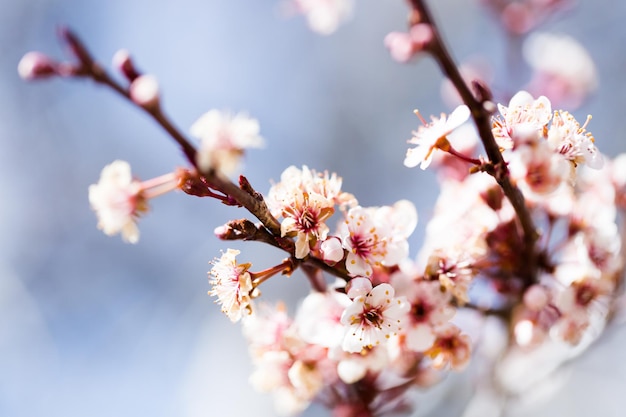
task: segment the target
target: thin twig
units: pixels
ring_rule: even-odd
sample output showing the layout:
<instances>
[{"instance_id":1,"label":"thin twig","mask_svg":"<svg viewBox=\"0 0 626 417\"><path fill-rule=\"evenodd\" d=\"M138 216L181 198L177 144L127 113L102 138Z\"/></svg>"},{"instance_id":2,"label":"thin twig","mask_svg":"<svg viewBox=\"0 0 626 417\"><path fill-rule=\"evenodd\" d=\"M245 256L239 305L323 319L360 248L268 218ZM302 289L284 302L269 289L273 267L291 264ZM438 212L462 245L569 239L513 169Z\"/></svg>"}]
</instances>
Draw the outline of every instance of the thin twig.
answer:
<instances>
[{"instance_id":1,"label":"thin twig","mask_svg":"<svg viewBox=\"0 0 626 417\"><path fill-rule=\"evenodd\" d=\"M243 190L232 182L215 171L201 173L209 186L221 192L235 200L263 223L263 225L275 235L280 237L280 223L273 217L264 201L259 199L251 192L252 188L249 184L247 189ZM75 57L79 60L80 66L71 75L90 78L96 82L112 89L129 101L134 104L128 88L124 87L109 75L93 58L91 54L80 39L70 29L64 28L60 30L61 37L66 41ZM169 119L163 112L160 106L136 106L141 108L155 120L178 144L189 163L199 172L196 160L197 151L191 143Z\"/></svg>"}]
</instances>

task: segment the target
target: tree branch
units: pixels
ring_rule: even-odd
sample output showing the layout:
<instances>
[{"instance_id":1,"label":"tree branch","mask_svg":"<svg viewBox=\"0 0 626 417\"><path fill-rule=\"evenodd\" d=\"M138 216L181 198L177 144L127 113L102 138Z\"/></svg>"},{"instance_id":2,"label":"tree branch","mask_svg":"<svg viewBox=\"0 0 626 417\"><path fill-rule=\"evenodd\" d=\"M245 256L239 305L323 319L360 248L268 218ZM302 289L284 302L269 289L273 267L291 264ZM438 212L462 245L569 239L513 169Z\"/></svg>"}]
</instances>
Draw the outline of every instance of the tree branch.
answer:
<instances>
[{"instance_id":1,"label":"tree branch","mask_svg":"<svg viewBox=\"0 0 626 417\"><path fill-rule=\"evenodd\" d=\"M488 96L488 90L483 86L479 86L480 100L476 98L462 77L443 40L424 0L408 0L413 12L411 19L411 24L424 23L431 26L433 35L427 49L434 58L447 78L452 82L464 102L469 108L487 155L494 168L490 173L501 187L504 193L513 206L523 232L524 254L528 261L525 265L524 280L528 286L536 281L537 269L537 256L535 248L535 244L538 238L538 234L529 210L526 206L524 197L520 190L511 182L506 163L492 134L491 119L491 110L493 104Z\"/></svg>"}]
</instances>

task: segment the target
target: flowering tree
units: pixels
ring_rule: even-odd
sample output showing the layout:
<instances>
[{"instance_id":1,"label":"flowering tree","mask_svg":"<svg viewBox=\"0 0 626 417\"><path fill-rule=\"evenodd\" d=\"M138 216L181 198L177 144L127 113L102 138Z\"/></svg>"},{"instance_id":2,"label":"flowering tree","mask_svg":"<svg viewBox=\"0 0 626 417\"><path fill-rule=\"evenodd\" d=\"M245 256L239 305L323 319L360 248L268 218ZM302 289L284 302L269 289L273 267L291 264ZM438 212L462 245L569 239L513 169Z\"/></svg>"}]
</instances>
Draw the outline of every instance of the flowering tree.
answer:
<instances>
[{"instance_id":1,"label":"flowering tree","mask_svg":"<svg viewBox=\"0 0 626 417\"><path fill-rule=\"evenodd\" d=\"M214 229L218 239L264 242L285 254L285 261L264 270L256 270L239 250L227 249L211 263L209 291L230 321L241 323L256 368L250 380L257 389L271 393L281 414L297 414L316 401L327 407L334 416L379 416L411 412L411 392L438 383L447 373L462 371L474 356L486 358L490 369L468 410L487 400L503 411L508 397L529 381L520 381L516 369L558 349L559 357L550 356L552 369L571 358L600 336L617 312L623 277L621 212L626 206L626 172L622 155L611 161L600 153L588 128L590 116L581 124L569 111L552 109L556 103L577 107L595 87L593 67L582 50L569 39L533 38L527 53L534 75L524 89L513 80L502 93L494 93L480 71L456 66L424 1L409 1L408 30L390 33L384 40L392 58L405 63L428 53L449 80L448 96L457 108L428 120L416 111L420 121L409 142L404 165L437 170L441 191L417 257L409 252L408 239L417 225L417 211L408 199L377 207L363 207L356 196L344 190L339 175L302 166L288 166L264 196L241 174L235 183L230 179L240 173L240 159L247 148L263 146L259 122L245 114L210 110L190 127L191 140L164 114L157 78L139 71L127 50L118 52L112 61L125 81L119 83L99 64L75 33L64 28L60 35L72 52L72 62L58 62L36 51L25 55L17 69L24 79L54 77L87 78L111 88L151 116L169 134L185 156L188 165L146 182L134 178L128 162L118 160L103 168L99 182L89 187L89 200L103 232L136 244L139 239L138 219L149 211L150 199L177 189L189 195L215 199L226 205L245 208L250 218L235 219ZM512 39L523 37L570 4L563 1L527 1L483 1ZM289 275L301 269L312 290L291 315L282 304L262 303L261 285L278 274ZM312 29L328 35L349 16L352 5L348 0L292 2L295 11L305 14ZM455 317L468 311L483 323L483 333L471 335ZM580 69L547 58L552 41L571 55ZM486 352L479 341L496 333L503 339L497 348Z\"/></svg>"}]
</instances>

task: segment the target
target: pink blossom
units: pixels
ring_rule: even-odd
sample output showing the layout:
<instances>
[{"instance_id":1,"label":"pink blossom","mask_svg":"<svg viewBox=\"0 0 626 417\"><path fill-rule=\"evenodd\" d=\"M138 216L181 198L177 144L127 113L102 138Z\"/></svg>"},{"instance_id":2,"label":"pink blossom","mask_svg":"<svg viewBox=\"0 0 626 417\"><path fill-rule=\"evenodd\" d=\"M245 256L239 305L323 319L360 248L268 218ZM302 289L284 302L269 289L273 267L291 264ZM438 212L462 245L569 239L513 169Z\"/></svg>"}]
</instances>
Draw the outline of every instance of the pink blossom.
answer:
<instances>
[{"instance_id":1,"label":"pink blossom","mask_svg":"<svg viewBox=\"0 0 626 417\"><path fill-rule=\"evenodd\" d=\"M341 322L341 317L346 307L351 304L351 300L344 294L335 291L323 293L312 292L306 296L298 310L295 321L299 333L306 342L329 348L340 346L344 337L345 329Z\"/></svg>"},{"instance_id":2,"label":"pink blossom","mask_svg":"<svg viewBox=\"0 0 626 417\"><path fill-rule=\"evenodd\" d=\"M555 112L550 127L548 131L547 140L554 150L562 155L575 165L580 164L585 164L591 168L598 169L602 167L603 163L603 158L595 146L593 136L586 129L587 124L591 119L590 115L582 127L569 112L563 111L560 112Z\"/></svg>"},{"instance_id":3,"label":"pink blossom","mask_svg":"<svg viewBox=\"0 0 626 417\"><path fill-rule=\"evenodd\" d=\"M432 347L425 352L433 360L432 364L435 369L443 369L449 366L451 369L459 371L464 369L469 362L471 351L471 342L468 336L461 333L460 329L452 324L447 324L437 329L437 337Z\"/></svg>"},{"instance_id":4,"label":"pink blossom","mask_svg":"<svg viewBox=\"0 0 626 417\"><path fill-rule=\"evenodd\" d=\"M385 346L382 345L377 347L368 348L358 352L350 353L340 348L333 349L329 352L329 356L337 365L337 373L339 378L346 384L353 384L363 379L369 373L377 373L383 370L389 364L389 357Z\"/></svg>"},{"instance_id":5,"label":"pink blossom","mask_svg":"<svg viewBox=\"0 0 626 417\"><path fill-rule=\"evenodd\" d=\"M417 52L424 50L432 40L433 36L433 31L430 24L420 23L412 26L408 33L402 32L392 32L387 35L384 40L384 44L388 48L393 59L399 62L406 62L415 56Z\"/></svg>"},{"instance_id":6,"label":"pink blossom","mask_svg":"<svg viewBox=\"0 0 626 417\"><path fill-rule=\"evenodd\" d=\"M413 204L403 199L392 206L374 207L368 208L354 207L346 213L344 222L340 223L338 232L344 248L348 251L346 258L346 267L351 276L371 276L374 268L389 267L397 264L408 255L408 246L407 239L413 231L417 223L417 212Z\"/></svg>"},{"instance_id":7,"label":"pink blossom","mask_svg":"<svg viewBox=\"0 0 626 417\"><path fill-rule=\"evenodd\" d=\"M406 297L410 305L410 309L407 315L406 324L402 332L404 334L406 346L415 351L423 352L430 348L436 340L437 333L435 329L439 326L446 324L455 315L455 311L450 303L452 298L450 292L441 292L441 283L434 281L413 281L412 285L407 287ZM396 283L395 279L392 283Z\"/></svg>"},{"instance_id":8,"label":"pink blossom","mask_svg":"<svg viewBox=\"0 0 626 417\"><path fill-rule=\"evenodd\" d=\"M274 216L279 217L283 215L283 210L287 207L291 206L297 195L304 193L320 195L334 205L338 205L340 209L356 206L357 202L353 195L345 192L341 190L342 180L336 173L330 174L326 171L319 173L314 170L310 169L305 165L300 169L294 166L289 167L282 172L280 182L273 185L270 189L266 200L269 208Z\"/></svg>"},{"instance_id":9,"label":"pink blossom","mask_svg":"<svg viewBox=\"0 0 626 417\"><path fill-rule=\"evenodd\" d=\"M409 143L416 144L416 148L408 149L404 163L408 167L414 167L420 164L421 169L425 169L431 164L433 153L435 150L445 146L447 140L446 136L467 121L470 115L470 109L465 105L460 105L448 116L442 113L440 118L432 117L430 123L425 123L413 132L414 137L409 140Z\"/></svg>"},{"instance_id":10,"label":"pink blossom","mask_svg":"<svg viewBox=\"0 0 626 417\"><path fill-rule=\"evenodd\" d=\"M240 113L235 115L217 110L211 110L200 117L191 127L191 135L200 139L201 143L197 154L196 161L200 169L204 171L215 169L226 175L233 175L239 167L241 157L245 149L252 147L256 148L264 146L264 140L259 134L260 129L258 121Z\"/></svg>"},{"instance_id":11,"label":"pink blossom","mask_svg":"<svg viewBox=\"0 0 626 417\"><path fill-rule=\"evenodd\" d=\"M309 26L314 31L323 35L329 35L336 31L340 25L351 17L353 8L353 0L292 0L297 11L305 15Z\"/></svg>"},{"instance_id":12,"label":"pink blossom","mask_svg":"<svg viewBox=\"0 0 626 417\"><path fill-rule=\"evenodd\" d=\"M499 146L504 149L512 149L516 144L523 143L533 143L543 136L543 129L548 124L552 117L552 109L550 101L544 96L535 99L527 91L519 91L510 100L508 107L498 104L498 108L501 116L493 119L493 134Z\"/></svg>"},{"instance_id":13,"label":"pink blossom","mask_svg":"<svg viewBox=\"0 0 626 417\"><path fill-rule=\"evenodd\" d=\"M311 246L326 239L328 231L328 226L324 223L334 212L332 201L329 201L319 194L312 194L296 192L291 205L283 208L283 213L284 219L281 224L281 236L296 237L295 250L295 257L301 259L309 254Z\"/></svg>"},{"instance_id":14,"label":"pink blossom","mask_svg":"<svg viewBox=\"0 0 626 417\"><path fill-rule=\"evenodd\" d=\"M136 219L148 210L147 199L143 196L140 182L132 179L130 166L126 161L116 160L102 170L99 182L89 187L89 200L92 208L98 216L98 228L108 235L121 233L124 240L131 243L136 243L139 238L139 230L136 224Z\"/></svg>"},{"instance_id":15,"label":"pink blossom","mask_svg":"<svg viewBox=\"0 0 626 417\"><path fill-rule=\"evenodd\" d=\"M402 319L409 308L409 305L404 297L394 298L394 289L388 284L380 284L372 289L369 293L356 297L350 306L345 309L340 322L346 326L346 331L342 346L346 352L359 352L366 348L370 348L378 345L385 341L388 337L401 329Z\"/></svg>"},{"instance_id":16,"label":"pink blossom","mask_svg":"<svg viewBox=\"0 0 626 417\"><path fill-rule=\"evenodd\" d=\"M19 62L18 67L18 73L21 78L25 80L33 80L47 78L58 74L58 64L42 53L33 51L25 54Z\"/></svg>"},{"instance_id":17,"label":"pink blossom","mask_svg":"<svg viewBox=\"0 0 626 417\"><path fill-rule=\"evenodd\" d=\"M219 259L213 262L213 267L208 274L213 278L210 281L212 288L208 294L218 298L217 302L221 304L222 308L222 312L228 316L232 322L237 322L245 315L251 314L252 310L251 300L254 289L251 276L248 270L252 264L247 263L243 264L239 264L236 260L236 256L241 253L238 250L228 249Z\"/></svg>"},{"instance_id":18,"label":"pink blossom","mask_svg":"<svg viewBox=\"0 0 626 417\"><path fill-rule=\"evenodd\" d=\"M555 191L563 184L567 184L570 177L570 166L565 158L554 152L544 140L531 146L521 146L514 152L510 155L508 162L511 176L517 183L524 193L527 199L535 201Z\"/></svg>"},{"instance_id":19,"label":"pink blossom","mask_svg":"<svg viewBox=\"0 0 626 417\"><path fill-rule=\"evenodd\" d=\"M332 236L327 239L321 243L320 248L322 254L322 258L327 264L333 265L340 261L344 258L345 254L344 250L341 243L341 240L337 237Z\"/></svg>"},{"instance_id":20,"label":"pink blossom","mask_svg":"<svg viewBox=\"0 0 626 417\"><path fill-rule=\"evenodd\" d=\"M584 47L572 38L564 35L558 35L546 33L533 33L525 42L523 47L524 57L533 70L533 76L528 86L529 90L536 94L548 96L552 102L560 106L579 107L598 87L597 71L591 57Z\"/></svg>"},{"instance_id":21,"label":"pink blossom","mask_svg":"<svg viewBox=\"0 0 626 417\"><path fill-rule=\"evenodd\" d=\"M158 106L159 102L159 86L158 81L154 75L141 75L134 79L130 85L129 92L132 101L141 106L146 108L151 107Z\"/></svg>"},{"instance_id":22,"label":"pink blossom","mask_svg":"<svg viewBox=\"0 0 626 417\"><path fill-rule=\"evenodd\" d=\"M147 181L141 182L132 178L130 166L126 161L117 160L103 168L98 184L89 186L89 201L98 218L98 228L110 236L121 232L123 240L130 243L137 243L139 236L139 230L136 223L138 217L148 211L148 200L178 188L179 177L176 172L164 175Z\"/></svg>"}]
</instances>

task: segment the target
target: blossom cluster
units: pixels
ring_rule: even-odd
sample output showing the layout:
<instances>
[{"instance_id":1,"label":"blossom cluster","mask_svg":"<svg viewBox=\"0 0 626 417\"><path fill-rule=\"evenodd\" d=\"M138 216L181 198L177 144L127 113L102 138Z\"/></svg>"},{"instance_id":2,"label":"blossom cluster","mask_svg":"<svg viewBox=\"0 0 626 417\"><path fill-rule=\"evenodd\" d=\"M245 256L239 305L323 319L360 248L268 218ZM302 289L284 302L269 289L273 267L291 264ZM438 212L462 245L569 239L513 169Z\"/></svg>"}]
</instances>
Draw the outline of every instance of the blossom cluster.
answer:
<instances>
[{"instance_id":1,"label":"blossom cluster","mask_svg":"<svg viewBox=\"0 0 626 417\"><path fill-rule=\"evenodd\" d=\"M355 196L343 190L340 176L303 167L289 166L264 197L269 211L279 221L280 238L294 242L292 258L267 270L253 272L251 264L237 261L240 251L229 249L214 261L209 274L212 294L232 322L242 322L256 369L251 378L254 387L274 394L278 411L287 415L299 412L316 400L331 408L359 407L363 399L352 403L350 387L358 386L381 402L368 405L370 409L386 412L406 406L404 393L408 387L426 386L438 380L444 370L462 370L468 363L474 343L454 321L458 308L477 308L486 311L511 311L511 329L516 345L529 349L551 340L561 340L574 345L598 332L591 324L605 322L623 265L619 253L621 244L616 222L618 207L624 207L626 177L623 163L605 161L586 126L565 111L553 111L550 100L521 91L493 117L492 132L506 162L510 179L521 191L541 233L533 253L524 252L524 237L518 225L515 209L489 170L488 158L476 154L476 132L465 128L471 112L465 105L422 124L413 134L405 161L407 167L437 168L442 191L426 229L426 241L415 259L410 256L408 240L419 220L413 203L403 199L390 206L362 207ZM126 241L138 241L137 217L148 210L148 199L167 191L186 188L191 173L181 170L143 183L131 178L129 164L118 160L104 169L99 183L90 187L90 200L105 234L121 233ZM231 152L226 160L217 158L210 167L231 175L246 145L257 146L258 124L247 119L223 117L214 110L201 118L191 129L204 139L202 151L208 155ZM292 319L283 305L256 304L261 283L277 273L291 274L295 266L314 259L339 277L330 285L323 278L301 304ZM215 229L218 237L232 236L233 223ZM211 133L223 132L218 141ZM230 129L225 120L236 126Z\"/></svg>"},{"instance_id":2,"label":"blossom cluster","mask_svg":"<svg viewBox=\"0 0 626 417\"><path fill-rule=\"evenodd\" d=\"M245 149L264 146L257 119L212 109L191 125L190 134L199 141L196 147L167 122L159 107L159 87L155 77L138 73L126 51L117 52L114 62L128 83L120 86L97 66L73 33L65 32L65 38L79 60L78 64L57 63L38 53L27 54L19 65L19 73L26 79L91 74L92 78L108 85L154 117L178 143L191 166L144 182L132 177L129 163L117 160L103 169L99 182L89 187L89 201L98 218L98 227L107 235L121 234L124 240L134 244L139 240L138 218L148 212L150 199L174 190L201 197L211 197L227 205L245 207L258 221L234 220L214 230L221 240L257 240L288 253L283 262L260 271L237 259L243 253L229 248L211 262L208 292L231 321L242 324L255 368L250 381L260 391L272 393L280 415L295 415L313 402L321 402L337 416L387 415L408 410L408 391L437 383L447 372L464 370L478 345L459 319L461 312L474 311L485 324L488 316L498 316L510 336L501 357L515 350L532 351L552 343L574 346L596 339L613 314L625 271L619 225L626 209L626 154L611 160L601 154L588 127L591 115L582 124L568 111L554 110L552 100L521 90L505 105L496 103L485 84L474 79L472 92L453 67L423 2L413 0L408 33L391 32L384 41L396 60L406 62L424 50L434 53L465 103L428 121L415 111L422 123L412 133L403 163L407 168L436 169L441 191L426 227L425 242L414 256L408 242L419 221L414 203L404 199L390 205L366 207L352 194L344 190L340 175L303 167L288 166L264 196L252 188L247 178L241 175L237 186L229 179L240 172ZM497 13L508 33L522 36L565 5L567 1L484 1L485 5ZM259 302L262 284L277 274L291 275L299 269L312 288L291 316L282 303ZM350 14L352 3L347 0L293 0L290 4L320 33L331 33ZM546 86L558 78L567 94L554 96L582 100L594 85L593 65L581 65L583 75L565 76L563 67L534 56Z\"/></svg>"},{"instance_id":3,"label":"blossom cluster","mask_svg":"<svg viewBox=\"0 0 626 417\"><path fill-rule=\"evenodd\" d=\"M341 179L335 174L319 173L305 166L300 169L292 166L284 171L279 182L270 188L267 199L270 209L281 220L281 235L295 239L295 259L314 257L346 274L346 280L339 279L323 291L313 291L303 300L293 320L287 317L284 307L254 306L251 294L249 264L233 264L234 251L230 250L216 260L210 273L213 285L212 295L216 295L226 314L234 320L242 319L257 369L252 378L253 384L262 391L272 391L277 399L277 407L286 413L301 411L313 400L329 402L329 386L341 393L350 384L367 383L377 387L392 375L408 381L432 381L432 376L424 376L434 370L463 369L470 357L471 345L469 338L450 320L454 317L453 292L418 271L417 264L410 259L407 239L417 225L417 213L412 203L404 199L391 206L361 207L354 196L341 190ZM334 234L327 224L334 214L338 217ZM333 400L331 407L345 405L348 397Z\"/></svg>"},{"instance_id":4,"label":"blossom cluster","mask_svg":"<svg viewBox=\"0 0 626 417\"><path fill-rule=\"evenodd\" d=\"M281 236L295 238L295 258L317 258L347 275L323 291L313 291L303 301L292 320L282 306L253 308L251 297L245 307L249 315L241 316L256 367L252 380L257 389L274 392L278 409L288 414L300 411L312 401L320 401L332 408L349 402L345 386L363 384L384 397L386 380L397 378L416 386L432 383L441 369L462 370L469 361L473 343L453 321L458 309L466 307L495 311L512 311L511 327L518 347L533 348L549 340L561 340L573 345L599 332L589 324L605 322L623 263L619 256L620 240L616 224L618 196L623 195L623 167L603 161L591 135L566 111L553 111L547 97L535 99L523 90L512 98L508 106L499 105L500 115L493 118L493 132L509 167L511 179L520 187L530 209L544 234L539 237L533 273L537 280L529 280L529 254L522 251L523 239L513 207L494 178L480 170L486 158L462 154L460 142L475 143L470 132L459 128L470 115L465 106L420 127L414 134L405 164L428 166L432 160L439 170L442 191L427 229L426 240L416 259L409 257L407 240L418 220L413 204L404 200L390 206L363 208L353 195L341 191L341 178L306 168L289 167L268 193L267 202L281 223ZM231 269L230 282L247 282L248 263L245 267ZM211 274L216 277L233 258L224 256L216 262ZM333 234L327 223L334 215L340 218ZM219 296L221 284L214 280L213 294ZM454 166L460 159L466 166L464 173ZM222 306L234 304L220 296ZM394 405L400 408L403 397L399 397ZM476 169L468 169L468 163L474 163ZM264 340L269 333L274 339Z\"/></svg>"},{"instance_id":5,"label":"blossom cluster","mask_svg":"<svg viewBox=\"0 0 626 417\"><path fill-rule=\"evenodd\" d=\"M527 282L523 278L529 263L528 254L522 251L523 239L515 222L515 212L494 179L487 175L441 176L442 190L433 218L427 228L427 238L420 255L428 274L439 279L442 285L451 288L459 303L471 301L471 283L478 280L492 290L490 308L517 302L518 294L522 294L519 307L515 309L513 325L517 342L521 345L536 345L548 337L557 338L576 345L587 332L598 332L588 327L594 315L606 319L611 298L617 287L623 265L620 256L620 236L616 223L621 192L621 164L608 162L603 166L604 159L595 146L593 137L567 111L552 111L550 102L545 96L535 99L523 90L515 95L507 106L499 105L500 115L493 118L493 132L507 162L511 178L521 189L531 212L542 233L537 244L537 283ZM455 235L450 237L449 230L455 230ZM436 122L431 129L439 130Z\"/></svg>"}]
</instances>

